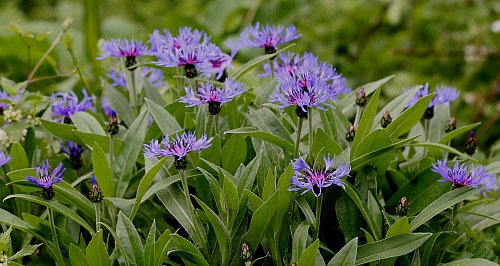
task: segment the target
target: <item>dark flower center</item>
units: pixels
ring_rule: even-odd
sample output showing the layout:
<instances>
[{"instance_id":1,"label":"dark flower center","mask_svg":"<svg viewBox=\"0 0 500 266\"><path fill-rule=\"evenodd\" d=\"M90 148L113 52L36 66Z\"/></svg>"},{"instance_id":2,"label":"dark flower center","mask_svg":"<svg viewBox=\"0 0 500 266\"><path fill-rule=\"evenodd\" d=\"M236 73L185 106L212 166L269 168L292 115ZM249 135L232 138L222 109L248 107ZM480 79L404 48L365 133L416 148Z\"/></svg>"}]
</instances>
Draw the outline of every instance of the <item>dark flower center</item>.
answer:
<instances>
[{"instance_id":1,"label":"dark flower center","mask_svg":"<svg viewBox=\"0 0 500 266\"><path fill-rule=\"evenodd\" d=\"M66 124L72 124L72 121L70 117L64 117L63 123L64 122Z\"/></svg>"},{"instance_id":2,"label":"dark flower center","mask_svg":"<svg viewBox=\"0 0 500 266\"><path fill-rule=\"evenodd\" d=\"M185 74L187 78L195 78L197 76L197 72L196 68L194 64L186 64L185 67Z\"/></svg>"},{"instance_id":3,"label":"dark flower center","mask_svg":"<svg viewBox=\"0 0 500 266\"><path fill-rule=\"evenodd\" d=\"M225 82L228 76L226 71L224 68L222 75L216 80L223 83L224 82Z\"/></svg>"},{"instance_id":4,"label":"dark flower center","mask_svg":"<svg viewBox=\"0 0 500 266\"><path fill-rule=\"evenodd\" d=\"M41 190L42 188L42 192L41 194L44 199L50 200L54 198L55 194L55 193L52 186L51 186L48 188L42 187Z\"/></svg>"},{"instance_id":5,"label":"dark flower center","mask_svg":"<svg viewBox=\"0 0 500 266\"><path fill-rule=\"evenodd\" d=\"M135 56L127 56L126 59L125 66L128 70L132 71L136 69L137 68L136 63L137 65L137 61Z\"/></svg>"},{"instance_id":6,"label":"dark flower center","mask_svg":"<svg viewBox=\"0 0 500 266\"><path fill-rule=\"evenodd\" d=\"M433 118L434 114L434 107L428 107L424 113L423 117L426 119L430 119Z\"/></svg>"},{"instance_id":7,"label":"dark flower center","mask_svg":"<svg viewBox=\"0 0 500 266\"><path fill-rule=\"evenodd\" d=\"M276 53L276 48L273 46L266 46L264 48L265 50L265 54L272 54Z\"/></svg>"},{"instance_id":8,"label":"dark flower center","mask_svg":"<svg viewBox=\"0 0 500 266\"><path fill-rule=\"evenodd\" d=\"M302 106L304 107L298 106L297 106L295 110L296 115L300 118L307 118L308 116L308 112L307 112L309 108L308 106ZM305 108L305 112L304 110Z\"/></svg>"},{"instance_id":9,"label":"dark flower center","mask_svg":"<svg viewBox=\"0 0 500 266\"><path fill-rule=\"evenodd\" d=\"M210 114L212 115L216 115L220 113L221 109L221 103L217 101L212 101L208 103L210 104L209 105L208 109Z\"/></svg>"},{"instance_id":10,"label":"dark flower center","mask_svg":"<svg viewBox=\"0 0 500 266\"><path fill-rule=\"evenodd\" d=\"M178 158L180 157L175 156L174 167L178 170L185 170L187 166L187 161L185 157Z\"/></svg>"}]
</instances>

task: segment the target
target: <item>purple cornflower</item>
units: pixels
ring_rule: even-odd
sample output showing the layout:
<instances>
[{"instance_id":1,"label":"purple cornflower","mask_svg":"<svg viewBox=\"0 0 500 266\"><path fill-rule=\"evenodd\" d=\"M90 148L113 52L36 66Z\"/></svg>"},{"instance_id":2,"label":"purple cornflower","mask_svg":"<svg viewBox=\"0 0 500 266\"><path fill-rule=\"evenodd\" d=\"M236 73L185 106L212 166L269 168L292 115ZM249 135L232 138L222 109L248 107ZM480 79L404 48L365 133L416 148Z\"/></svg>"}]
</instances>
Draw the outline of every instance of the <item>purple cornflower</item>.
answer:
<instances>
[{"instance_id":1,"label":"purple cornflower","mask_svg":"<svg viewBox=\"0 0 500 266\"><path fill-rule=\"evenodd\" d=\"M50 173L49 166L49 162L50 161L46 160L41 167L35 166L37 177L29 176L25 179L39 186L42 190L42 195L45 199L50 200L55 196L55 192L54 192L52 187L53 185L62 181L63 175L66 169L62 167L62 162L58 164L58 166Z\"/></svg>"},{"instance_id":2,"label":"purple cornflower","mask_svg":"<svg viewBox=\"0 0 500 266\"><path fill-rule=\"evenodd\" d=\"M340 178L349 176L349 173L352 167L347 162L344 166L340 160L336 169L334 168L335 160L335 156L331 160L330 155L324 157L324 167L309 166L302 157L296 159L291 163L294 171L294 175L291 180L291 185L288 191L295 191L305 189L301 194L304 194L311 190L316 197L321 197L322 189L330 186L334 184L345 189L344 185L341 183Z\"/></svg>"},{"instance_id":3,"label":"purple cornflower","mask_svg":"<svg viewBox=\"0 0 500 266\"><path fill-rule=\"evenodd\" d=\"M52 116L55 121L62 122L69 124L71 123L71 115L83 111L90 110L95 111L93 104L96 98L88 95L87 91L84 88L82 91L84 98L79 102L77 96L74 92L64 93L57 93L52 95L52 100L55 100L52 104Z\"/></svg>"},{"instance_id":4,"label":"purple cornflower","mask_svg":"<svg viewBox=\"0 0 500 266\"><path fill-rule=\"evenodd\" d=\"M456 88L442 87L436 86L436 96L433 98L424 114L424 118L429 119L433 117L434 113L434 106L437 105L447 103L452 101L458 98L459 94ZM427 82L423 87L418 90L413 97L405 106L406 109L412 106L421 98L429 94L429 88L428 90L429 85ZM405 93L409 91L408 88Z\"/></svg>"},{"instance_id":5,"label":"purple cornflower","mask_svg":"<svg viewBox=\"0 0 500 266\"><path fill-rule=\"evenodd\" d=\"M286 72L290 75L294 76L298 73L299 69L305 67L303 66L308 66L312 65L317 64L318 58L311 53L306 53L302 56L291 52L285 52L287 53L282 53L277 56L277 60L274 60L270 62L265 62L263 65L264 69L264 73L258 75L264 77L268 77L272 76L270 64L273 63L275 73Z\"/></svg>"},{"instance_id":6,"label":"purple cornflower","mask_svg":"<svg viewBox=\"0 0 500 266\"><path fill-rule=\"evenodd\" d=\"M111 107L110 103L105 96L101 98L101 103L105 116L109 117L112 116L116 116L116 110Z\"/></svg>"},{"instance_id":7,"label":"purple cornflower","mask_svg":"<svg viewBox=\"0 0 500 266\"><path fill-rule=\"evenodd\" d=\"M165 85L164 75L162 71L158 69L146 67L142 67L141 70L142 77L154 88L159 88ZM115 87L118 86L125 87L127 86L126 82L126 78L124 73L111 67L107 74L108 78L110 78L113 82L111 85Z\"/></svg>"},{"instance_id":8,"label":"purple cornflower","mask_svg":"<svg viewBox=\"0 0 500 266\"><path fill-rule=\"evenodd\" d=\"M10 161L12 157L10 155L6 155L4 152L0 152L0 167L1 167L6 164Z\"/></svg>"},{"instance_id":9,"label":"purple cornflower","mask_svg":"<svg viewBox=\"0 0 500 266\"><path fill-rule=\"evenodd\" d=\"M187 133L185 131L180 137L177 133L174 139L173 137L169 142L168 136L164 136L161 142L157 140L151 140L149 144L144 144L144 155L149 158L155 158L169 156L173 156L175 159L174 166L178 169L186 169L187 163L186 156L188 152L195 151L199 151L206 148L210 147L212 138L208 139L206 135L203 135L201 138L197 139L194 132Z\"/></svg>"},{"instance_id":10,"label":"purple cornflower","mask_svg":"<svg viewBox=\"0 0 500 266\"><path fill-rule=\"evenodd\" d=\"M74 142L68 141L66 141L64 146L61 147L61 151L69 156L71 161L71 165L73 169L77 170L81 168L82 164L81 160L81 156L84 151L84 148L78 144Z\"/></svg>"},{"instance_id":11,"label":"purple cornflower","mask_svg":"<svg viewBox=\"0 0 500 266\"><path fill-rule=\"evenodd\" d=\"M96 59L101 60L109 57L118 58L125 58L125 65L127 69L132 70L136 68L137 61L137 57L151 55L149 48L140 41L135 40L119 39L113 39L110 41L105 41L101 43L102 54Z\"/></svg>"},{"instance_id":12,"label":"purple cornflower","mask_svg":"<svg viewBox=\"0 0 500 266\"><path fill-rule=\"evenodd\" d=\"M240 82L238 82L233 79L228 79L223 83L221 88L217 87L213 84L209 82L202 84L198 89L196 94L191 88L185 87L186 95L187 96L181 97L180 102L188 104L187 107L191 107L205 104L209 104L209 114L215 115L219 113L221 109L221 105L230 101L235 97L240 95L245 92L245 90Z\"/></svg>"},{"instance_id":13,"label":"purple cornflower","mask_svg":"<svg viewBox=\"0 0 500 266\"><path fill-rule=\"evenodd\" d=\"M217 73L220 78L225 68L232 62L231 57L223 53L218 46L209 42L210 38L204 32L197 30L192 30L188 27L180 27L178 36L174 37L171 33L165 30L163 35L157 29L150 37L150 42L154 53L157 57L157 61L153 62L158 65L166 67L184 67L186 77L193 78L197 76L199 71L207 75Z\"/></svg>"},{"instance_id":14,"label":"purple cornflower","mask_svg":"<svg viewBox=\"0 0 500 266\"><path fill-rule=\"evenodd\" d=\"M301 37L303 35L297 33L297 29L292 25L286 28L280 25L276 26L272 25L268 25L262 26L257 22L255 26L251 26L247 28L240 34L240 38L236 41L227 43L230 48L231 48L233 57L239 49L246 47L260 48L264 48L266 54L271 54L276 52L278 45L295 40Z\"/></svg>"},{"instance_id":15,"label":"purple cornflower","mask_svg":"<svg viewBox=\"0 0 500 266\"><path fill-rule=\"evenodd\" d=\"M483 190L490 190L498 188L496 184L496 179L495 175L489 173L485 167L481 166L474 167L474 164L471 165L469 169L465 163L460 165L456 161L453 168L446 166L447 161L446 159L442 161L438 160L437 163L432 165L432 170L437 173L441 175L443 179L439 182L446 182L448 181L453 183L453 187L457 188L465 186L470 186L476 188L483 186Z\"/></svg>"}]
</instances>

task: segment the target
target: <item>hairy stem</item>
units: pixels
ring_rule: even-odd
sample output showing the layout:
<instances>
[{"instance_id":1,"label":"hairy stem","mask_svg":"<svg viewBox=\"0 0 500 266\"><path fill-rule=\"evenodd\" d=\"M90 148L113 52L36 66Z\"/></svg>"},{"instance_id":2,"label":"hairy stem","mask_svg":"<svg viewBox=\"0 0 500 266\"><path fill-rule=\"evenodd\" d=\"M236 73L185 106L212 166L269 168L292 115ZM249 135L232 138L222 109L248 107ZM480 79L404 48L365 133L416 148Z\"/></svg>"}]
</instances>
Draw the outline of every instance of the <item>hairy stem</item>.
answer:
<instances>
[{"instance_id":1,"label":"hairy stem","mask_svg":"<svg viewBox=\"0 0 500 266\"><path fill-rule=\"evenodd\" d=\"M55 256L56 256L55 260L58 265L64 265L64 260L61 251L57 236L54 218L53 211L51 208L48 208L48 218L51 232L53 241Z\"/></svg>"},{"instance_id":2,"label":"hairy stem","mask_svg":"<svg viewBox=\"0 0 500 266\"><path fill-rule=\"evenodd\" d=\"M316 214L315 233L315 239L318 239L319 237L320 225L321 213L321 209L323 197L323 195L320 195L320 196L316 198L316 211L315 209Z\"/></svg>"}]
</instances>

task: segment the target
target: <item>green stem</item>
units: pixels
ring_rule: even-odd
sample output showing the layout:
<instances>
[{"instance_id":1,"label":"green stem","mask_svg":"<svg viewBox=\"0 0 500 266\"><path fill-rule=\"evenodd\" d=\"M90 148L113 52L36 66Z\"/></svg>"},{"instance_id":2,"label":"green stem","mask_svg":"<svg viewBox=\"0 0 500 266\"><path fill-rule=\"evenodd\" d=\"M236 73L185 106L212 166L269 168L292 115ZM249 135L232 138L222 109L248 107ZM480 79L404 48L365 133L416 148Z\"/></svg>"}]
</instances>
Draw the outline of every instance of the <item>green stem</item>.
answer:
<instances>
[{"instance_id":1,"label":"green stem","mask_svg":"<svg viewBox=\"0 0 500 266\"><path fill-rule=\"evenodd\" d=\"M297 158L299 153L299 147L301 134L303 121L303 118L299 117L298 120L297 126L296 139L294 153L294 158Z\"/></svg>"},{"instance_id":2,"label":"green stem","mask_svg":"<svg viewBox=\"0 0 500 266\"><path fill-rule=\"evenodd\" d=\"M54 250L56 258L55 259L57 264L60 265L64 265L64 261L60 248L56 231L55 223L54 219L53 210L50 208L48 208L48 218L51 232L54 246Z\"/></svg>"},{"instance_id":3,"label":"green stem","mask_svg":"<svg viewBox=\"0 0 500 266\"><path fill-rule=\"evenodd\" d=\"M98 203L94 203L96 219L96 234L100 229L100 204Z\"/></svg>"},{"instance_id":4,"label":"green stem","mask_svg":"<svg viewBox=\"0 0 500 266\"><path fill-rule=\"evenodd\" d=\"M130 87L131 89L129 93L130 97L130 101L133 109L138 115L137 104L137 98L136 87L135 74L135 70L129 70L130 72Z\"/></svg>"},{"instance_id":5,"label":"green stem","mask_svg":"<svg viewBox=\"0 0 500 266\"><path fill-rule=\"evenodd\" d=\"M177 95L173 95L173 100L174 100L180 95L183 88L183 80L182 76L183 74L182 67L178 67L177 70Z\"/></svg>"},{"instance_id":6,"label":"green stem","mask_svg":"<svg viewBox=\"0 0 500 266\"><path fill-rule=\"evenodd\" d=\"M314 134L313 125L313 121L312 108L310 108L308 113L308 117L309 133L308 139L309 143L309 154L313 153L312 152L313 144Z\"/></svg>"},{"instance_id":7,"label":"green stem","mask_svg":"<svg viewBox=\"0 0 500 266\"><path fill-rule=\"evenodd\" d=\"M110 168L113 169L114 153L114 136L110 134L109 149L110 164Z\"/></svg>"},{"instance_id":8,"label":"green stem","mask_svg":"<svg viewBox=\"0 0 500 266\"><path fill-rule=\"evenodd\" d=\"M275 76L274 69L274 60L272 59L269 60L270 67L271 77L270 75L271 79L272 80L273 80Z\"/></svg>"},{"instance_id":9,"label":"green stem","mask_svg":"<svg viewBox=\"0 0 500 266\"><path fill-rule=\"evenodd\" d=\"M219 128L219 114L215 115L211 115L213 118L212 123L213 121L214 131L214 136L216 135L220 135Z\"/></svg>"},{"instance_id":10,"label":"green stem","mask_svg":"<svg viewBox=\"0 0 500 266\"><path fill-rule=\"evenodd\" d=\"M316 211L315 209L316 215L315 232L315 239L318 239L319 237L320 225L321 213L321 209L323 197L323 195L320 195L320 196L316 198Z\"/></svg>"},{"instance_id":11,"label":"green stem","mask_svg":"<svg viewBox=\"0 0 500 266\"><path fill-rule=\"evenodd\" d=\"M424 119L424 127L425 141L430 141L430 119Z\"/></svg>"},{"instance_id":12,"label":"green stem","mask_svg":"<svg viewBox=\"0 0 500 266\"><path fill-rule=\"evenodd\" d=\"M358 127L361 116L363 109L363 107L357 106L356 107L356 114L354 124L354 128L357 129Z\"/></svg>"},{"instance_id":13,"label":"green stem","mask_svg":"<svg viewBox=\"0 0 500 266\"><path fill-rule=\"evenodd\" d=\"M451 229L452 231L455 230L456 226L456 217L459 211L461 203L459 202L460 203L455 204L452 210L451 218L450 223L451 221Z\"/></svg>"}]
</instances>

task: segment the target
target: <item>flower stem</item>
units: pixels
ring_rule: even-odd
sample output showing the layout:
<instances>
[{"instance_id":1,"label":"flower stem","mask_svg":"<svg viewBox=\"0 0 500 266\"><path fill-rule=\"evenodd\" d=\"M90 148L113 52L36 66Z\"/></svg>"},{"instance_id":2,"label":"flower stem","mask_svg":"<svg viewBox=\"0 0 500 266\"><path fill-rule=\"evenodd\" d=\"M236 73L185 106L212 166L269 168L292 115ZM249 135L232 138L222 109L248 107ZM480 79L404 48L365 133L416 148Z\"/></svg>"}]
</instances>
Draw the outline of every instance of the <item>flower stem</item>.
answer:
<instances>
[{"instance_id":1,"label":"flower stem","mask_svg":"<svg viewBox=\"0 0 500 266\"><path fill-rule=\"evenodd\" d=\"M270 73L271 71L270 75L272 81L273 80L275 76L274 69L274 60L272 59L269 60L270 68Z\"/></svg>"},{"instance_id":2,"label":"flower stem","mask_svg":"<svg viewBox=\"0 0 500 266\"><path fill-rule=\"evenodd\" d=\"M299 153L299 148L301 133L302 129L303 119L304 118L300 117L299 116L297 126L296 139L294 153L294 158L297 158Z\"/></svg>"},{"instance_id":3,"label":"flower stem","mask_svg":"<svg viewBox=\"0 0 500 266\"><path fill-rule=\"evenodd\" d=\"M320 224L321 214L321 209L323 197L323 195L320 195L320 196L316 198L316 211L315 209L316 214L315 233L315 239L318 239L319 237Z\"/></svg>"},{"instance_id":4,"label":"flower stem","mask_svg":"<svg viewBox=\"0 0 500 266\"><path fill-rule=\"evenodd\" d=\"M110 166L111 169L113 169L114 153L114 136L110 134L109 149Z\"/></svg>"},{"instance_id":5,"label":"flower stem","mask_svg":"<svg viewBox=\"0 0 500 266\"><path fill-rule=\"evenodd\" d=\"M364 107L356 106L356 112L354 124L354 128L357 129L358 129L358 127L361 116L363 109L363 108Z\"/></svg>"},{"instance_id":6,"label":"flower stem","mask_svg":"<svg viewBox=\"0 0 500 266\"><path fill-rule=\"evenodd\" d=\"M220 134L219 129L219 116L218 114L216 115L211 115L213 118L212 123L213 121L214 131L214 136Z\"/></svg>"},{"instance_id":7,"label":"flower stem","mask_svg":"<svg viewBox=\"0 0 500 266\"><path fill-rule=\"evenodd\" d=\"M308 117L309 133L308 139L309 143L309 154L313 153L312 152L313 144L314 134L313 125L313 121L312 108L310 108L308 113Z\"/></svg>"},{"instance_id":8,"label":"flower stem","mask_svg":"<svg viewBox=\"0 0 500 266\"><path fill-rule=\"evenodd\" d=\"M94 203L96 219L96 234L100 229L100 204L98 203Z\"/></svg>"},{"instance_id":9,"label":"flower stem","mask_svg":"<svg viewBox=\"0 0 500 266\"><path fill-rule=\"evenodd\" d=\"M47 208L48 210L48 218L54 246L54 252L56 257L55 259L58 265L64 265L64 259L63 259L59 244L57 235L56 230L54 218L53 211L51 208Z\"/></svg>"}]
</instances>

